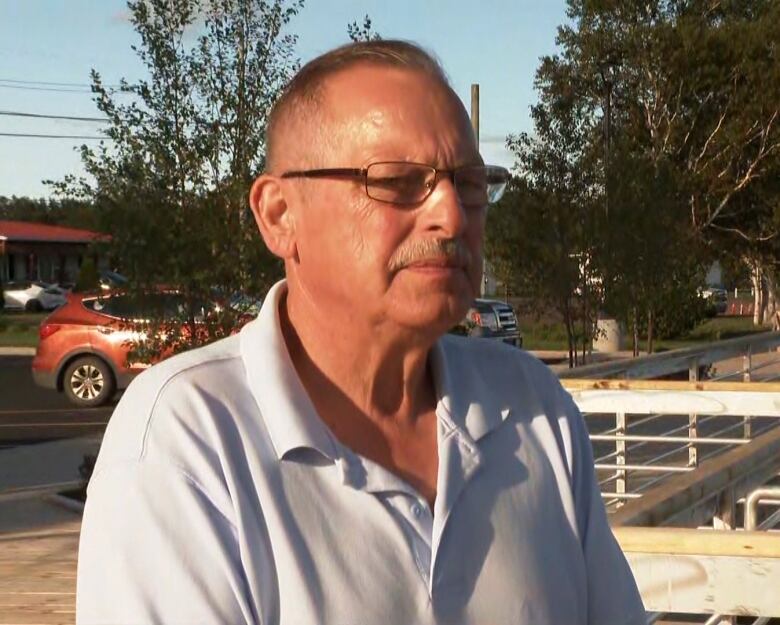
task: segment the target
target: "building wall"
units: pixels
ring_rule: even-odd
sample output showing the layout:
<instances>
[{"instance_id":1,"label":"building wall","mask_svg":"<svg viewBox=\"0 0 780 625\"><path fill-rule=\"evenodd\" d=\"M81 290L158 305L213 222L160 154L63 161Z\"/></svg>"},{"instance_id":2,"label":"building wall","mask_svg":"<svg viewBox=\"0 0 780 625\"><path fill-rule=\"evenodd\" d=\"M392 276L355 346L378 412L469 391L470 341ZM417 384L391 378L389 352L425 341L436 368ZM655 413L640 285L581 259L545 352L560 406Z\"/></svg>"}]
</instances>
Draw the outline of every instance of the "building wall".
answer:
<instances>
[{"instance_id":1,"label":"building wall","mask_svg":"<svg viewBox=\"0 0 780 625\"><path fill-rule=\"evenodd\" d=\"M75 282L78 277L83 260L87 254L89 248L85 245L69 244L57 244L13 243L6 246L5 254L0 255L0 277L4 282L34 280L39 280L45 282ZM107 268L108 264L106 259L101 257L95 257L96 265L99 271Z\"/></svg>"}]
</instances>

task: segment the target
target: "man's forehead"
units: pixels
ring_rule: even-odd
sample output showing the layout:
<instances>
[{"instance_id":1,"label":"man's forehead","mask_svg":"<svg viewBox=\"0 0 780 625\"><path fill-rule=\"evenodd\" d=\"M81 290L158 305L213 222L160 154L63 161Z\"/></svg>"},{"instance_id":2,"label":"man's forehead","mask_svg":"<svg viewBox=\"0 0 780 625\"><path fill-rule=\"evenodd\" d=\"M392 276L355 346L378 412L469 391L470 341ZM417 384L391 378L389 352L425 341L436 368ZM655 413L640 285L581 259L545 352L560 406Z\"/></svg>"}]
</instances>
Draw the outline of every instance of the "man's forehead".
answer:
<instances>
[{"instance_id":1,"label":"man's forehead","mask_svg":"<svg viewBox=\"0 0 780 625\"><path fill-rule=\"evenodd\" d=\"M436 151L441 144L446 144L450 150L475 151L476 147L469 119L461 102L449 87L418 70L364 64L343 70L326 83L321 104L327 109L326 122L335 139L340 146L357 156L404 160L413 160L421 153Z\"/></svg>"},{"instance_id":2,"label":"man's forehead","mask_svg":"<svg viewBox=\"0 0 780 625\"><path fill-rule=\"evenodd\" d=\"M349 113L371 113L386 107L401 106L399 107L434 105L455 111L461 109L465 111L461 102L448 86L435 77L418 69L368 63L359 63L336 72L325 81L322 90L327 104L334 112Z\"/></svg>"}]
</instances>

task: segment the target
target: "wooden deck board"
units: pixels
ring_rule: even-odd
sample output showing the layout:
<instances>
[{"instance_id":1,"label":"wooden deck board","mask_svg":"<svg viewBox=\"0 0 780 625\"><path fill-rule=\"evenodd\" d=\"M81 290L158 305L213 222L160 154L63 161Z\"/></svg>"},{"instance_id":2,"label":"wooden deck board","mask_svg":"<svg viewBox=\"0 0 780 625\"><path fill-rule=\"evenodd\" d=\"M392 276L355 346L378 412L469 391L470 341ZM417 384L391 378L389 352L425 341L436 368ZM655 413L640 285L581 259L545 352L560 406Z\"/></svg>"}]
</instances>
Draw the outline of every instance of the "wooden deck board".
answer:
<instances>
[{"instance_id":1,"label":"wooden deck board","mask_svg":"<svg viewBox=\"0 0 780 625\"><path fill-rule=\"evenodd\" d=\"M71 625L75 623L75 612L76 568L78 545L78 522L74 522L40 534L0 537L0 625Z\"/></svg>"}]
</instances>

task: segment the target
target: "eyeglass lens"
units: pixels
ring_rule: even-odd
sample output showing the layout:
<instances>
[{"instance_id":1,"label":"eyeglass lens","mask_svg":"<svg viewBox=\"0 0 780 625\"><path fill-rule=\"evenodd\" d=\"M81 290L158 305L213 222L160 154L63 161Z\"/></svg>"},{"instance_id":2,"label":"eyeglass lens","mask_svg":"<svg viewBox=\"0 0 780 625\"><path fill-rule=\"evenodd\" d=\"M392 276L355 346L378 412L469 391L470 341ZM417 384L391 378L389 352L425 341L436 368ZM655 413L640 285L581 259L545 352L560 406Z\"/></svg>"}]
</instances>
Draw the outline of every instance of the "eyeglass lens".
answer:
<instances>
[{"instance_id":1,"label":"eyeglass lens","mask_svg":"<svg viewBox=\"0 0 780 625\"><path fill-rule=\"evenodd\" d=\"M376 200L398 204L413 204L423 201L432 191L435 185L436 172L432 167L414 163L373 163L367 168L366 179L366 189L369 197ZM507 184L507 177L505 169L489 166L467 166L456 169L454 173L454 184L460 200L466 206L484 206L499 200Z\"/></svg>"}]
</instances>

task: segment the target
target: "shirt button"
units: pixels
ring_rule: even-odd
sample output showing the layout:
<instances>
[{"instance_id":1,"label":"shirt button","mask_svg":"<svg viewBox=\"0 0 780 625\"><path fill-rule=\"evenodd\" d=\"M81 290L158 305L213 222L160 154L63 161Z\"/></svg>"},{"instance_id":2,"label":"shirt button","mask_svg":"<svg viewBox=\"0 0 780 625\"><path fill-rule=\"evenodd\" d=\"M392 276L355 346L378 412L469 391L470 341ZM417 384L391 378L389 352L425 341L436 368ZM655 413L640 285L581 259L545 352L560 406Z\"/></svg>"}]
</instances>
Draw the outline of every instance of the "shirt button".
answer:
<instances>
[{"instance_id":1,"label":"shirt button","mask_svg":"<svg viewBox=\"0 0 780 625\"><path fill-rule=\"evenodd\" d=\"M421 517L422 511L422 507L418 504L416 503L411 506L411 511L413 515L417 518Z\"/></svg>"}]
</instances>

